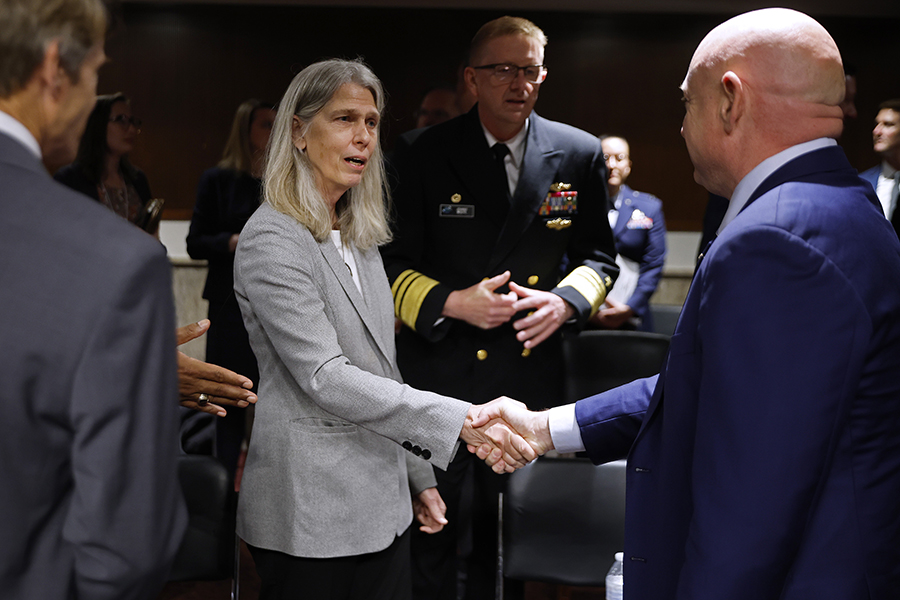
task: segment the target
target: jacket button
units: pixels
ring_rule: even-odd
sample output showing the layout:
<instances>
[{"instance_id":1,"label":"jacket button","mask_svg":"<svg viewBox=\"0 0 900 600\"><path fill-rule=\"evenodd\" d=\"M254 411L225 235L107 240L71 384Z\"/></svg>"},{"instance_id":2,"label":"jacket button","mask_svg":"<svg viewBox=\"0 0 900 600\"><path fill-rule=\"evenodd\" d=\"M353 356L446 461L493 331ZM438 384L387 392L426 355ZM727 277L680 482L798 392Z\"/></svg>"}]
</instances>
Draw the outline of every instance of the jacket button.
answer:
<instances>
[{"instance_id":1,"label":"jacket button","mask_svg":"<svg viewBox=\"0 0 900 600\"><path fill-rule=\"evenodd\" d=\"M476 356L478 360L482 361L486 359L488 355L487 351L483 349L481 349L477 351Z\"/></svg>"},{"instance_id":2,"label":"jacket button","mask_svg":"<svg viewBox=\"0 0 900 600\"><path fill-rule=\"evenodd\" d=\"M412 446L413 447L410 441L405 441L402 443L402 447L406 450L408 451L412 450Z\"/></svg>"},{"instance_id":3,"label":"jacket button","mask_svg":"<svg viewBox=\"0 0 900 600\"><path fill-rule=\"evenodd\" d=\"M429 449L424 449L421 454L421 458L427 460L431 458L432 454Z\"/></svg>"},{"instance_id":4,"label":"jacket button","mask_svg":"<svg viewBox=\"0 0 900 600\"><path fill-rule=\"evenodd\" d=\"M422 450L418 445L414 445L412 449L412 453L417 456L419 456L422 454Z\"/></svg>"},{"instance_id":5,"label":"jacket button","mask_svg":"<svg viewBox=\"0 0 900 600\"><path fill-rule=\"evenodd\" d=\"M527 278L527 283L532 286L537 284L540 278L536 275L532 275Z\"/></svg>"}]
</instances>

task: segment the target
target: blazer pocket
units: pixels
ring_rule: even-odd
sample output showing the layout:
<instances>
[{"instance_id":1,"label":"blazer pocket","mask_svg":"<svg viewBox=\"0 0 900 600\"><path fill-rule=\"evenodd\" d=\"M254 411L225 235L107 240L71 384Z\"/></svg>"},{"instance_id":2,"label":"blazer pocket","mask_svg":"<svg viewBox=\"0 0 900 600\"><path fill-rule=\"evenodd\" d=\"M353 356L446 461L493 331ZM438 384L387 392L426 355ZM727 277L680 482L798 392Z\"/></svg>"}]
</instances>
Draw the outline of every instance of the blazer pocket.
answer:
<instances>
[{"instance_id":1,"label":"blazer pocket","mask_svg":"<svg viewBox=\"0 0 900 600\"><path fill-rule=\"evenodd\" d=\"M358 426L354 424L331 419L320 418L316 417L308 417L306 418L291 419L291 427L307 432L333 434L348 434L357 432Z\"/></svg>"}]
</instances>

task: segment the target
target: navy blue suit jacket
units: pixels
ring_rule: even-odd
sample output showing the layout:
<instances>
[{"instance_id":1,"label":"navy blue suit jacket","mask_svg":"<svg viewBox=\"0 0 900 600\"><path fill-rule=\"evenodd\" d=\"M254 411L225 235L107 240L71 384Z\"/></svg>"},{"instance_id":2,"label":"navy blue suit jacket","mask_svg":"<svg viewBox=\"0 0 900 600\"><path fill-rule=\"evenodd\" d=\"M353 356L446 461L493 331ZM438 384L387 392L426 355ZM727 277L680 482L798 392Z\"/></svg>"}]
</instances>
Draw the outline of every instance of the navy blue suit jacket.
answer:
<instances>
[{"instance_id":1,"label":"navy blue suit jacket","mask_svg":"<svg viewBox=\"0 0 900 600\"><path fill-rule=\"evenodd\" d=\"M900 589L900 271L900 242L878 209L873 192L859 178L839 148L831 146L794 159L763 182L745 208L714 242L697 270L661 374L576 403L576 415L587 450L596 463L618 458L628 449L625 585L628 600L873 599L895 599Z\"/></svg>"},{"instance_id":2,"label":"navy blue suit jacket","mask_svg":"<svg viewBox=\"0 0 900 600\"><path fill-rule=\"evenodd\" d=\"M873 190L877 189L878 179L883 167L880 164L859 174L860 178L867 182L871 185ZM895 209L892 215L887 215L888 220L890 221L898 235L900 235L900 211Z\"/></svg>"},{"instance_id":3,"label":"navy blue suit jacket","mask_svg":"<svg viewBox=\"0 0 900 600\"><path fill-rule=\"evenodd\" d=\"M860 173L859 177L871 184L873 190L875 190L877 186L878 178L882 170L881 164L878 165Z\"/></svg>"},{"instance_id":4,"label":"navy blue suit jacket","mask_svg":"<svg viewBox=\"0 0 900 600\"><path fill-rule=\"evenodd\" d=\"M636 191L623 184L619 190L622 200L617 221L613 233L617 253L640 264L639 275L636 289L626 302L639 318L646 319L648 315L649 301L659 284L666 253L666 231L661 201L653 195Z\"/></svg>"}]
</instances>

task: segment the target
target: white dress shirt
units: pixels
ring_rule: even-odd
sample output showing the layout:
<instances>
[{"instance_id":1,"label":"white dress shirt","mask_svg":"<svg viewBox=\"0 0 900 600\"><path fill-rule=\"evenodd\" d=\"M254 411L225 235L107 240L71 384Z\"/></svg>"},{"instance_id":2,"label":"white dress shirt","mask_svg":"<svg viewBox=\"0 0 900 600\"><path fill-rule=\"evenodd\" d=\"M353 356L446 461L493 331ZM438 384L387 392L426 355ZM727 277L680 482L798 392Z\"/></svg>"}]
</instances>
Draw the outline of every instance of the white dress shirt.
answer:
<instances>
[{"instance_id":1,"label":"white dress shirt","mask_svg":"<svg viewBox=\"0 0 900 600\"><path fill-rule=\"evenodd\" d=\"M522 162L524 158L525 149L529 124L529 119L526 119L525 123L518 133L510 139L501 143L505 144L508 148L509 152L504 159L504 164L506 171L508 184L510 192L510 199L514 196L515 191L520 175ZM482 123L481 125L489 147L492 148L498 141L487 129Z\"/></svg>"},{"instance_id":2,"label":"white dress shirt","mask_svg":"<svg viewBox=\"0 0 900 600\"><path fill-rule=\"evenodd\" d=\"M900 182L900 173L886 162L883 162L881 172L878 178L876 188L876 194L881 204L884 214L889 221L891 219L896 208L898 193L898 182Z\"/></svg>"}]
</instances>

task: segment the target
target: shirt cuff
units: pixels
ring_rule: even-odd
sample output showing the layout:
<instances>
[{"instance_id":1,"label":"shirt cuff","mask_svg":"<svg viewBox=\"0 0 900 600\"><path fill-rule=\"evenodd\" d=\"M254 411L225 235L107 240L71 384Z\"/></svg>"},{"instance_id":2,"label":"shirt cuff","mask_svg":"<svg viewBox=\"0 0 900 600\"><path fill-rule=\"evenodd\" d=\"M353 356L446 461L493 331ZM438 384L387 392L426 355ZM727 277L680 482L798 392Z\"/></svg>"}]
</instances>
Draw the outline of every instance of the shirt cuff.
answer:
<instances>
[{"instance_id":1,"label":"shirt cuff","mask_svg":"<svg viewBox=\"0 0 900 600\"><path fill-rule=\"evenodd\" d=\"M585 450L579 426L575 414L575 403L549 409L548 417L550 433L555 450L560 453L580 452Z\"/></svg>"}]
</instances>

